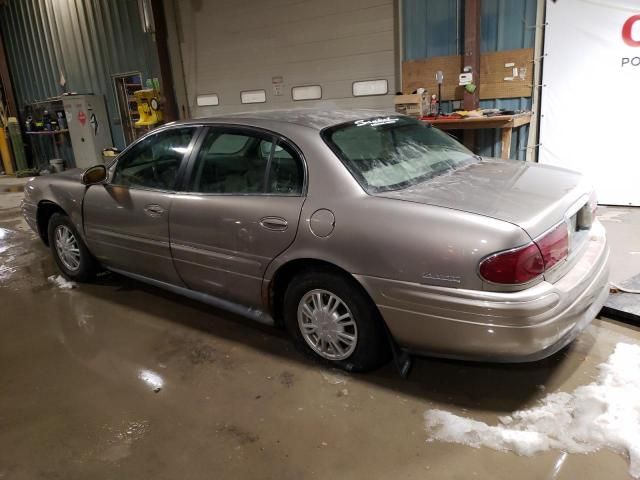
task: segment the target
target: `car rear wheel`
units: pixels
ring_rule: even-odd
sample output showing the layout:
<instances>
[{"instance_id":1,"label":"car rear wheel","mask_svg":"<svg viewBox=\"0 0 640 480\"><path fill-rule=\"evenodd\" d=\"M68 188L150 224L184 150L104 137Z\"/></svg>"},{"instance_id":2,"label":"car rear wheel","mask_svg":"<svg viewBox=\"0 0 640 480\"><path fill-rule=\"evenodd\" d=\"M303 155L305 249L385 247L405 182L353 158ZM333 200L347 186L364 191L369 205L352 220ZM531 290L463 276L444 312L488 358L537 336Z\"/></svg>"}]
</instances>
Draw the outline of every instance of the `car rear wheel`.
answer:
<instances>
[{"instance_id":1,"label":"car rear wheel","mask_svg":"<svg viewBox=\"0 0 640 480\"><path fill-rule=\"evenodd\" d=\"M284 303L285 324L299 347L317 359L336 367L349 371L367 371L379 367L389 359L389 348L381 317L372 301L355 280L329 270L314 270L299 274L291 281L285 294Z\"/></svg>"},{"instance_id":2,"label":"car rear wheel","mask_svg":"<svg viewBox=\"0 0 640 480\"><path fill-rule=\"evenodd\" d=\"M64 276L72 280L81 282L92 279L98 271L98 263L91 254L69 218L65 215L60 213L54 213L50 219L48 225L48 233L49 245L56 263Z\"/></svg>"}]
</instances>

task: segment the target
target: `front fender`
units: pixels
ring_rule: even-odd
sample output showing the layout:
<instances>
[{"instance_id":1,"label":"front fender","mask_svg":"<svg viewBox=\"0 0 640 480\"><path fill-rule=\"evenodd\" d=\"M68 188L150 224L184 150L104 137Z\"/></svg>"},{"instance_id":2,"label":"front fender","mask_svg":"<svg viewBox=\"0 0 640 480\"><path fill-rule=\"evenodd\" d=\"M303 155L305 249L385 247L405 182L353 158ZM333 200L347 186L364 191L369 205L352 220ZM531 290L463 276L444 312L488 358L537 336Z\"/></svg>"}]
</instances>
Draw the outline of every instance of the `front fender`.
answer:
<instances>
[{"instance_id":1,"label":"front fender","mask_svg":"<svg viewBox=\"0 0 640 480\"><path fill-rule=\"evenodd\" d=\"M83 202L87 187L81 183L81 172L80 168L67 171L63 174L56 174L32 178L25 186L25 203L36 207L36 221L41 212L41 208L46 205L54 205L64 211L69 217L84 241L84 230L82 210ZM39 231L40 235L46 237L46 232Z\"/></svg>"}]
</instances>

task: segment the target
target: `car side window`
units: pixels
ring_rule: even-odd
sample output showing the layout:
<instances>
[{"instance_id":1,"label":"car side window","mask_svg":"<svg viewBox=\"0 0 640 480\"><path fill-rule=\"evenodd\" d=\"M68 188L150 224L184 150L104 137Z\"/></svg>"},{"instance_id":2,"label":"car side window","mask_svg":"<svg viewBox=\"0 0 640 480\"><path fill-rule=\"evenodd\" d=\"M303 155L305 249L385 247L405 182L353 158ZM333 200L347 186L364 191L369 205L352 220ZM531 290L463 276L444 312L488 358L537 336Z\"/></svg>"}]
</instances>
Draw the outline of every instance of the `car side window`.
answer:
<instances>
[{"instance_id":1,"label":"car side window","mask_svg":"<svg viewBox=\"0 0 640 480\"><path fill-rule=\"evenodd\" d=\"M148 137L135 145L119 159L114 172L112 183L116 185L165 190L170 190L174 188L175 183L180 165L195 131L195 127L185 127L162 132Z\"/></svg>"},{"instance_id":2,"label":"car side window","mask_svg":"<svg viewBox=\"0 0 640 480\"><path fill-rule=\"evenodd\" d=\"M304 172L302 163L291 147L284 143L280 142L276 146L273 153L267 184L267 192L272 194L287 195L298 195L302 194L304 178Z\"/></svg>"},{"instance_id":3,"label":"car side window","mask_svg":"<svg viewBox=\"0 0 640 480\"><path fill-rule=\"evenodd\" d=\"M222 131L217 129L210 129L203 142L196 159L189 185L189 191L200 193L240 194L264 194L267 165L271 151L271 141L266 137L257 136L250 133Z\"/></svg>"},{"instance_id":4,"label":"car side window","mask_svg":"<svg viewBox=\"0 0 640 480\"><path fill-rule=\"evenodd\" d=\"M274 148L272 136L252 132L232 131L212 128L208 131L197 156L188 186L189 191L197 193L226 194L258 194L299 195L303 192L304 170L301 160L293 148L284 142L277 142Z\"/></svg>"}]
</instances>

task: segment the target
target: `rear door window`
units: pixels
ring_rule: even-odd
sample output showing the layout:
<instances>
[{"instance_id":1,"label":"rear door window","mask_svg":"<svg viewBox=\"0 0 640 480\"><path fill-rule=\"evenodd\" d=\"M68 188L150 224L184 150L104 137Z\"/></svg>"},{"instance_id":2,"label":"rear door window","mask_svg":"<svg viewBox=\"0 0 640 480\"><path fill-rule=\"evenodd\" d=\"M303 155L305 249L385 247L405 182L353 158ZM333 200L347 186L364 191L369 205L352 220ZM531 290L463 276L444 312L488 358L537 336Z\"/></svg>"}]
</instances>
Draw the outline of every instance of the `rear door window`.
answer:
<instances>
[{"instance_id":1,"label":"rear door window","mask_svg":"<svg viewBox=\"0 0 640 480\"><path fill-rule=\"evenodd\" d=\"M250 136L228 133L222 133L215 138L210 148L214 149L217 154L226 154L228 155L240 153L250 140Z\"/></svg>"},{"instance_id":2,"label":"rear door window","mask_svg":"<svg viewBox=\"0 0 640 480\"><path fill-rule=\"evenodd\" d=\"M227 132L216 129L210 129L207 133L197 156L189 186L189 191L200 193L235 194L257 194L264 193L268 162L271 151L270 145L272 140L268 137L263 138L248 133L238 132Z\"/></svg>"},{"instance_id":3,"label":"rear door window","mask_svg":"<svg viewBox=\"0 0 640 480\"><path fill-rule=\"evenodd\" d=\"M274 149L273 155L271 160L267 185L267 193L282 195L299 195L302 193L304 178L304 169L301 161L291 147L283 143L277 143Z\"/></svg>"},{"instance_id":4,"label":"rear door window","mask_svg":"<svg viewBox=\"0 0 640 480\"><path fill-rule=\"evenodd\" d=\"M287 195L301 195L303 186L304 172L300 158L289 145L278 143L274 137L259 132L231 131L219 128L209 128L195 161L187 191L198 193L248 195L264 194Z\"/></svg>"}]
</instances>

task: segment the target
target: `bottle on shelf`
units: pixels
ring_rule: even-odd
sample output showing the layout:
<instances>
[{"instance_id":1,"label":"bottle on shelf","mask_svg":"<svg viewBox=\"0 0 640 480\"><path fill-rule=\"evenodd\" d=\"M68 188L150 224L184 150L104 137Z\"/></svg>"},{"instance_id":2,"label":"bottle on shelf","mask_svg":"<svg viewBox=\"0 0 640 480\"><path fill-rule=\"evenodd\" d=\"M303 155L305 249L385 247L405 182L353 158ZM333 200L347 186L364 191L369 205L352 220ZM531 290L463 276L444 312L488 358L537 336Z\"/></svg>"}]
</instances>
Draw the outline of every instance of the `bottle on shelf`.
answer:
<instances>
[{"instance_id":1,"label":"bottle on shelf","mask_svg":"<svg viewBox=\"0 0 640 480\"><path fill-rule=\"evenodd\" d=\"M433 94L431 97L430 110L430 116L437 116L439 108L438 102L437 99L437 95Z\"/></svg>"}]
</instances>

